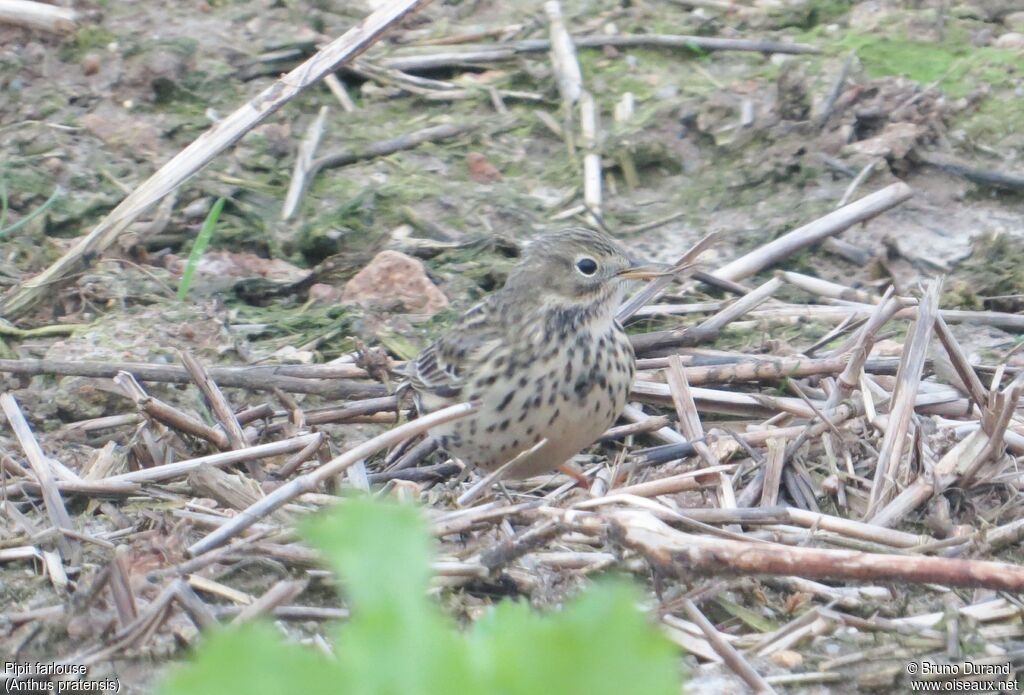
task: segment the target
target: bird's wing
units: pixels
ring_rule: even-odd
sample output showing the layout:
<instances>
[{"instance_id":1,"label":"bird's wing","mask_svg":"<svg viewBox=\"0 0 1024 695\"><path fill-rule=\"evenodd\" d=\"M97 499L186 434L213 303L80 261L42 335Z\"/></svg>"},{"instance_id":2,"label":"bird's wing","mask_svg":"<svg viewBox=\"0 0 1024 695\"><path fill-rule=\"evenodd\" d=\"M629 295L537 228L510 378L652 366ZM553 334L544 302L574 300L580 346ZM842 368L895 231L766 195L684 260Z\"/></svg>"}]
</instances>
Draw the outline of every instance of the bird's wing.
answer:
<instances>
[{"instance_id":1,"label":"bird's wing","mask_svg":"<svg viewBox=\"0 0 1024 695\"><path fill-rule=\"evenodd\" d=\"M417 358L409 364L408 375L411 386L419 396L431 396L431 400L453 401L463 396L462 390L480 354L490 349L498 338L497 331L489 330L489 306L484 302L469 309L451 328L447 334L425 349Z\"/></svg>"}]
</instances>

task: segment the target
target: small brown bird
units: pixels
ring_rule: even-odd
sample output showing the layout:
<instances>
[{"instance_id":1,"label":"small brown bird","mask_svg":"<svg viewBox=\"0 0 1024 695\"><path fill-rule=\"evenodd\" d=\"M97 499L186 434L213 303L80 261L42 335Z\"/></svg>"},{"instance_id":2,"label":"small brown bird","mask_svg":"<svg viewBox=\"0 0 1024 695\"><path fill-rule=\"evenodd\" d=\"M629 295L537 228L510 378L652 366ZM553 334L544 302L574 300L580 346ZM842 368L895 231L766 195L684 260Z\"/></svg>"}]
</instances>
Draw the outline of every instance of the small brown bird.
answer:
<instances>
[{"instance_id":1,"label":"small brown bird","mask_svg":"<svg viewBox=\"0 0 1024 695\"><path fill-rule=\"evenodd\" d=\"M591 443L615 421L625 406L635 371L635 356L626 334L615 318L627 280L660 276L663 271L631 261L623 247L606 235L586 229L574 228L546 235L533 242L502 288L465 312L444 337L425 349L409 367L408 374L419 412L426 413L463 401L480 401L480 408L471 415L435 428L431 434L441 447L464 462L491 471L519 457L505 475L521 478L553 471Z\"/></svg>"}]
</instances>

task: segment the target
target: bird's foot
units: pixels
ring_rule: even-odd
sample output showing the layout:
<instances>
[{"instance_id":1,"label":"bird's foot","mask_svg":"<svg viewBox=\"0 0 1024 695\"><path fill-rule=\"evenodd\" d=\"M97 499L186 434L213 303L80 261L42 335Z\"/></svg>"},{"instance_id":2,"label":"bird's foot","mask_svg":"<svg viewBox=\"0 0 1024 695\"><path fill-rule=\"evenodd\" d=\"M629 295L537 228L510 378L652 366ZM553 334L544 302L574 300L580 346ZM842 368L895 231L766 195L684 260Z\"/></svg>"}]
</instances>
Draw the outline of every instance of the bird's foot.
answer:
<instances>
[{"instance_id":1,"label":"bird's foot","mask_svg":"<svg viewBox=\"0 0 1024 695\"><path fill-rule=\"evenodd\" d=\"M569 477L576 481L577 486L585 490L590 490L591 482L578 467L570 463L566 463L559 466L558 470Z\"/></svg>"}]
</instances>

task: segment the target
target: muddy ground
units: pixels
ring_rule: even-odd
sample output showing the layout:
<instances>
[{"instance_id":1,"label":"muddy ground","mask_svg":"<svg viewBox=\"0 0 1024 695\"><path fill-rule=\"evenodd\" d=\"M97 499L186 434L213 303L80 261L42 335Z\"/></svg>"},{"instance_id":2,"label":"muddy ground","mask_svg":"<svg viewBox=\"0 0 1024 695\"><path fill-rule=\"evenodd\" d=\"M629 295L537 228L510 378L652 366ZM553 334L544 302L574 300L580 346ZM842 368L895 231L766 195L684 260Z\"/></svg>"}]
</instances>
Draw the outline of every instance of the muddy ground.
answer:
<instances>
[{"instance_id":1,"label":"muddy ground","mask_svg":"<svg viewBox=\"0 0 1024 695\"><path fill-rule=\"evenodd\" d=\"M178 349L189 349L207 364L321 363L370 345L399 360L410 358L462 310L502 283L523 242L547 230L583 222L580 157L559 133L567 125L547 52L527 53L506 61L411 71L421 82L380 69L392 57L460 48L438 40L482 32L477 44L548 36L542 3L434 2L365 54L363 69L337 73L356 108L349 113L322 84L291 102L181 187L173 199L49 291L45 302L12 320L17 331L0 332L0 358L178 363ZM1024 4L1011 2L747 0L743 2L564 2L562 6L573 34L677 34L773 40L811 45L820 52L802 55L650 48L580 48L583 83L598 101L604 178L603 225L647 259L670 262L709 230L723 234L704 264L711 269L849 201L902 179L915 191L910 201L841 235L845 252L815 247L747 281L754 288L781 267L876 292L888 285L913 295L922 279L945 275L942 307L1017 312L1024 289L1024 197ZM0 289L13 287L50 265L131 191L186 144L367 13L365 3L201 1L169 5L106 0L74 3L80 24L63 36L0 24L0 231L45 208L26 224L0 237ZM71 424L135 411L109 379L4 376L48 453L76 471L107 442L114 442L126 467L136 465L137 422L84 432ZM0 562L0 652L42 658L66 657L77 641L111 626L89 613L28 628L3 615L74 602L74 590L56 588L38 562ZM82 501L72 508L90 535L135 525L139 573L179 558L186 529L166 510L146 503ZM317 173L290 221L280 216L298 147L322 107L327 107L319 153L364 151L374 143L432 126L466 125L467 133ZM795 354L834 327L804 322L793 326L753 327L724 335L714 347L748 353ZM131 690L146 687L152 665L184 654L180 635L124 654L102 667L117 672ZM992 326L957 326L954 330L974 363L999 364L1018 346L1019 336ZM386 248L420 259L426 277L392 273L376 294L346 284ZM204 217L219 196L228 200L184 302L176 297L180 276ZM207 416L206 407L194 389L152 383L150 393ZM336 451L363 440L379 429L373 424L326 426ZM86 558L71 579L73 589L106 562L106 548L88 546ZM580 580L552 578L533 602L553 605ZM259 594L274 578L253 566L229 581ZM639 321L633 332L692 324L685 315ZM237 409L268 401L267 393L228 389ZM27 542L24 528L11 516L0 516L0 536ZM627 92L636 98L633 118L616 123L615 108ZM22 457L12 433L0 429L0 456ZM682 301L719 301L722 293L699 286ZM795 302L811 300L788 285L778 296ZM757 592L743 584L732 598L742 604ZM714 616L721 625L743 620L720 610ZM317 397L299 397L303 408L323 404ZM181 458L207 451L197 442ZM907 595L923 609L935 601Z\"/></svg>"}]
</instances>

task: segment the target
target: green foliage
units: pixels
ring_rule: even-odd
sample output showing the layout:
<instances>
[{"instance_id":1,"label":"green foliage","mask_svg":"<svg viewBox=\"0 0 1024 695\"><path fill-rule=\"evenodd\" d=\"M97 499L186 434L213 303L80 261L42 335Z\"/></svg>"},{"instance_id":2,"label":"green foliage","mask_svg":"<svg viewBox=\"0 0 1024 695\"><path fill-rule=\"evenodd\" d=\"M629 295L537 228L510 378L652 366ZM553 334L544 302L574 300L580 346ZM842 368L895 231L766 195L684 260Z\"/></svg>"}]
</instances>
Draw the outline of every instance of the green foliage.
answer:
<instances>
[{"instance_id":1,"label":"green foliage","mask_svg":"<svg viewBox=\"0 0 1024 695\"><path fill-rule=\"evenodd\" d=\"M842 48L856 50L868 76L873 78L891 75L904 76L925 84L937 82L944 92L953 97L961 97L970 94L982 83L994 88L1006 86L1016 80L1024 61L1012 51L989 47L974 47L957 35L948 36L944 42L926 42L895 36L891 37L875 34L860 34L850 33L840 43Z\"/></svg>"},{"instance_id":2,"label":"green foliage","mask_svg":"<svg viewBox=\"0 0 1024 695\"><path fill-rule=\"evenodd\" d=\"M587 592L557 616L539 616L522 603L504 603L479 624L472 636L480 652L489 658L491 688L475 692L498 692L513 695L531 695L535 693L585 693L592 695L626 693L680 693L679 672L671 645L647 624L635 607L637 596L629 585L613 583L597 587Z\"/></svg>"},{"instance_id":3,"label":"green foliage","mask_svg":"<svg viewBox=\"0 0 1024 695\"><path fill-rule=\"evenodd\" d=\"M213 634L191 663L174 671L161 690L164 695L221 695L228 692L269 693L288 692L375 695L440 695L450 693L498 693L512 695L546 692L597 695L627 692L645 695L677 695L680 691L680 669L672 645L649 624L636 606L637 592L623 583L600 584L556 614L541 616L522 603L505 602L463 635L426 596L430 576L431 538L416 509L356 498L306 524L302 534L322 551L343 582L352 610L351 620L336 627L334 660L301 647L283 644L275 631L263 623Z\"/></svg>"},{"instance_id":4,"label":"green foliage","mask_svg":"<svg viewBox=\"0 0 1024 695\"><path fill-rule=\"evenodd\" d=\"M189 258L178 287L178 299L182 302L186 297L191 283L195 268L206 249L208 245L224 206L225 198L220 198L214 203L206 217L190 253Z\"/></svg>"}]
</instances>

